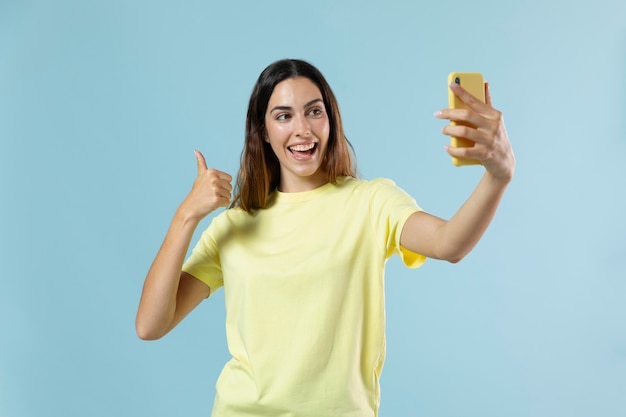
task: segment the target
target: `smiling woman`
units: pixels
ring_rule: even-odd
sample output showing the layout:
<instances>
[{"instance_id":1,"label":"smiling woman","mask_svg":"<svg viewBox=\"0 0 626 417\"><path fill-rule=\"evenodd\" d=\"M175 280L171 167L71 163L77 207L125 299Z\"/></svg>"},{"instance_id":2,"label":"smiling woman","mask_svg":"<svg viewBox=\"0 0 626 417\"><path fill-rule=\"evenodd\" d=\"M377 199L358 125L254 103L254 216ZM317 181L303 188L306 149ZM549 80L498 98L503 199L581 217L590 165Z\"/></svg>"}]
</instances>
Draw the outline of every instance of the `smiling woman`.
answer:
<instances>
[{"instance_id":1,"label":"smiling woman","mask_svg":"<svg viewBox=\"0 0 626 417\"><path fill-rule=\"evenodd\" d=\"M269 143L280 164L280 182L277 189L284 192L293 192L306 191L316 188L327 182L325 169L320 169L325 153L328 141L329 131L329 123L319 89L308 79L303 76L282 81L275 88L270 100L266 117L266 136L264 140Z\"/></svg>"},{"instance_id":2,"label":"smiling woman","mask_svg":"<svg viewBox=\"0 0 626 417\"><path fill-rule=\"evenodd\" d=\"M237 181L237 190L232 206L239 206L249 212L266 206L268 197L271 191L280 187L281 174L284 167L279 163L284 151L275 149L270 138L277 138L291 131L299 137L291 140L290 145L302 145L305 139L321 147L319 141L324 140L323 149L316 149L319 172L313 173L318 178L325 175L325 182L334 182L338 176L355 176L355 166L350 150L350 144L345 135L337 101L332 90L319 70L306 62L298 60L281 60L269 66L261 73L250 97L247 115L245 144L242 156L242 162ZM306 135L318 136L312 142Z\"/></svg>"},{"instance_id":3,"label":"smiling woman","mask_svg":"<svg viewBox=\"0 0 626 417\"><path fill-rule=\"evenodd\" d=\"M320 72L305 61L283 60L270 65L260 76L251 95L246 125L246 136L235 196L231 204L231 175L207 167L203 155L196 151L198 175L191 191L177 210L168 233L146 277L136 321L137 334L145 340L163 337L204 299L223 286L225 292L227 341L232 358L224 368L217 383L213 416L377 416L380 399L379 380L385 356L384 270L387 259L396 253L409 268L419 267L427 257L457 262L472 249L488 225L514 170L514 159L500 113L456 85L450 88L471 110L444 110L436 114L438 118L471 122L475 128L443 130L446 134L466 137L477 142L474 148L447 150L451 154L480 158L487 170L472 196L448 222L423 212L412 197L385 178L368 181L355 179L354 164L334 95ZM214 218L187 260L183 262L194 231L202 218L230 202L230 208Z\"/></svg>"}]
</instances>

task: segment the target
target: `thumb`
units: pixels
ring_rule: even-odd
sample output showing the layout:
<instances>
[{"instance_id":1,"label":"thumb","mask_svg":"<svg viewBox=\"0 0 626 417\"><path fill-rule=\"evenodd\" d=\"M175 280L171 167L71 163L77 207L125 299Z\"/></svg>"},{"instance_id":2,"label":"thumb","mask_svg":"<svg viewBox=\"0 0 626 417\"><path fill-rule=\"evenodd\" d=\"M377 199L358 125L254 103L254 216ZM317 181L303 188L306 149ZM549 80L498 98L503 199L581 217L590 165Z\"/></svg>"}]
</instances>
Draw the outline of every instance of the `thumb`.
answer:
<instances>
[{"instance_id":1,"label":"thumb","mask_svg":"<svg viewBox=\"0 0 626 417\"><path fill-rule=\"evenodd\" d=\"M201 152L197 150L193 150L196 156L198 172L199 175L208 169L205 159Z\"/></svg>"}]
</instances>

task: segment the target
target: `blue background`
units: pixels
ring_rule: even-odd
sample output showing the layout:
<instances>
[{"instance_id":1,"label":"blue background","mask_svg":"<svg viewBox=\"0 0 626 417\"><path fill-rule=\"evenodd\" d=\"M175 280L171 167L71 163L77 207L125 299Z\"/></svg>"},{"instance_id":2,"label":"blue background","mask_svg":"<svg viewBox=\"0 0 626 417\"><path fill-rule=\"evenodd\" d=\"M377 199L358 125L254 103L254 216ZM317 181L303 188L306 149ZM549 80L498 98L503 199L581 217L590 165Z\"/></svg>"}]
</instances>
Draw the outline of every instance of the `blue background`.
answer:
<instances>
[{"instance_id":1,"label":"blue background","mask_svg":"<svg viewBox=\"0 0 626 417\"><path fill-rule=\"evenodd\" d=\"M193 148L203 150L209 165L236 175L242 143L247 100L258 73L273 60L288 57L307 59L321 69L336 92L363 178L390 177L410 193L428 211L447 218L460 206L482 174L479 167L454 168L444 150L443 122L432 115L447 104L446 77L450 71L481 71L491 84L494 105L503 111L518 160L516 175L491 227L474 251L458 265L429 261L417 271L404 268L396 257L389 262L387 272L388 355L383 374L381 416L626 416L626 219L624 159L626 152L626 2L601 0L574 6L559 0L414 2L410 1L218 2L0 0L0 416L209 416L215 381L228 355L225 344L223 290L204 303L168 336L157 342L140 342L134 332L134 318L143 280L175 210L189 190L196 174Z\"/></svg>"}]
</instances>

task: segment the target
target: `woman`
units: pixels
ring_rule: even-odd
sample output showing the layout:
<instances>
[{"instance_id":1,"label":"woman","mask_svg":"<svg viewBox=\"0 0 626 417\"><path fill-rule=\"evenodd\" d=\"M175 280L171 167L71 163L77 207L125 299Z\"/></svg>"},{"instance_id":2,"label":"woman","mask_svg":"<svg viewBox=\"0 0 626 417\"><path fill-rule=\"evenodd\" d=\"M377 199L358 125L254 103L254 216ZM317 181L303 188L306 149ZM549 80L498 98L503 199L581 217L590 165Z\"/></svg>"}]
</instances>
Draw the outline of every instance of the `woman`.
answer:
<instances>
[{"instance_id":1,"label":"woman","mask_svg":"<svg viewBox=\"0 0 626 417\"><path fill-rule=\"evenodd\" d=\"M464 122L476 127L446 126L442 133L476 141L474 148L446 148L450 156L480 159L485 168L484 176L466 203L448 222L422 211L413 199L387 179L367 181L355 179L354 165L334 95L320 71L302 60L279 60L261 72L250 99L246 125L246 139L232 207L215 217L184 264L184 259L194 231L202 217L231 202L231 175L207 167L203 155L196 150L198 174L191 191L177 210L164 241L146 277L136 321L137 334L143 339L156 339L165 335L204 299L221 286L225 287L227 341L232 356L219 378L213 416L376 416L379 404L379 378L385 354L383 281L385 261L396 252L408 267L420 266L427 257L458 262L474 247L492 219L502 195L513 174L515 162L500 112L492 108L488 92L486 104L476 100L457 84L450 86L454 92L471 110L443 110L435 114L438 118Z\"/></svg>"}]
</instances>

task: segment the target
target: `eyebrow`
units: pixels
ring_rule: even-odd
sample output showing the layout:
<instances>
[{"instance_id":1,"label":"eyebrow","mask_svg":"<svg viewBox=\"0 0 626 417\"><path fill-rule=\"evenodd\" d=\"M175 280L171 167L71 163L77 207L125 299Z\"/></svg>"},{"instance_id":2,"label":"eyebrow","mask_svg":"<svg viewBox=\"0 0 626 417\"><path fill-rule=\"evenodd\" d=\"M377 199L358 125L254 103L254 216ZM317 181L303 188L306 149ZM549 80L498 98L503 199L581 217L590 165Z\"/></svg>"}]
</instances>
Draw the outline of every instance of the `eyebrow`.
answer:
<instances>
[{"instance_id":1,"label":"eyebrow","mask_svg":"<svg viewBox=\"0 0 626 417\"><path fill-rule=\"evenodd\" d=\"M293 110L293 107L287 106L279 106L281 105L273 107L270 111L270 113L275 111L278 110ZM304 108L308 107L318 102L323 102L322 98L317 98L305 103Z\"/></svg>"}]
</instances>

